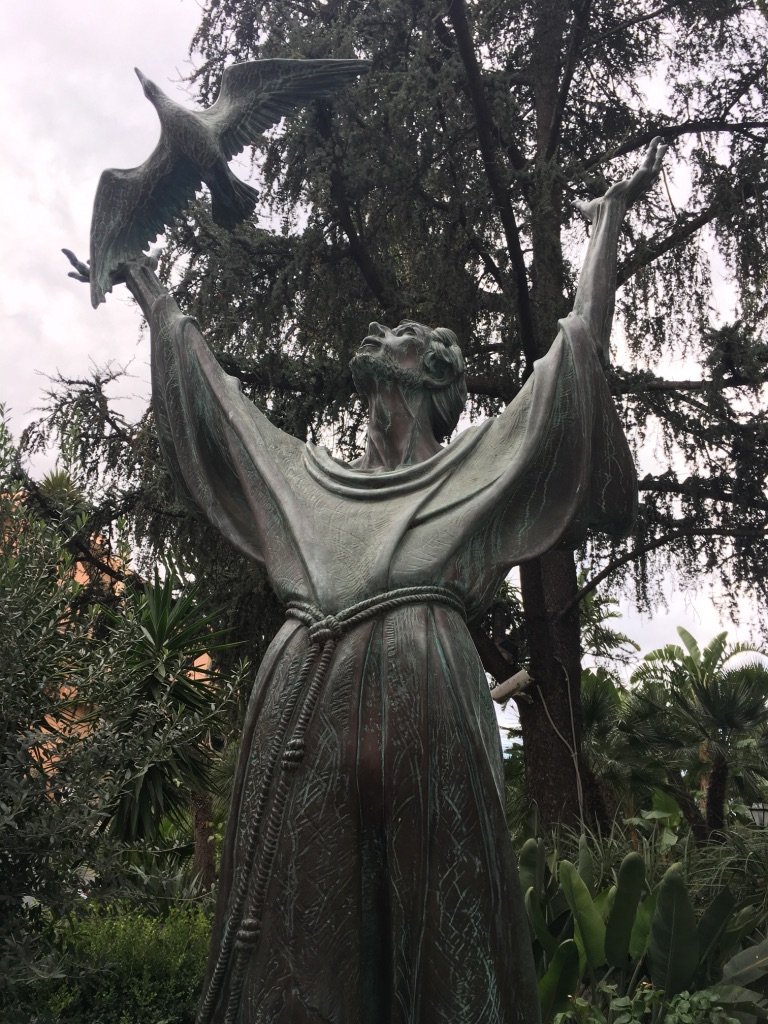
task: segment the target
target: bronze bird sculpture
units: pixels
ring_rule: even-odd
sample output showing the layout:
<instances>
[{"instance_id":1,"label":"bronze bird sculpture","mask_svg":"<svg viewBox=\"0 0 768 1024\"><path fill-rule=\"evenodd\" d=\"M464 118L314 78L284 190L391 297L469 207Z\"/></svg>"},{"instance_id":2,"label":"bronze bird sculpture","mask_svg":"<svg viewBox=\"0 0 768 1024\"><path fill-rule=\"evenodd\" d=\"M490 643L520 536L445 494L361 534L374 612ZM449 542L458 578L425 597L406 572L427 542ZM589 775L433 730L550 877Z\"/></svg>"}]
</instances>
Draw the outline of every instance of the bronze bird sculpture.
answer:
<instances>
[{"instance_id":1,"label":"bronze bird sculpture","mask_svg":"<svg viewBox=\"0 0 768 1024\"><path fill-rule=\"evenodd\" d=\"M214 222L231 228L253 212L259 193L230 172L228 161L269 128L313 98L328 96L369 68L369 61L350 59L267 59L230 66L224 70L217 99L207 110L188 110L164 94L160 88L135 69L147 98L155 106L161 125L161 137L150 158L134 169L106 169L100 177L92 213L90 275L92 306L97 307L111 288L111 275L121 263L135 257L172 222L203 183L210 189Z\"/></svg>"}]
</instances>

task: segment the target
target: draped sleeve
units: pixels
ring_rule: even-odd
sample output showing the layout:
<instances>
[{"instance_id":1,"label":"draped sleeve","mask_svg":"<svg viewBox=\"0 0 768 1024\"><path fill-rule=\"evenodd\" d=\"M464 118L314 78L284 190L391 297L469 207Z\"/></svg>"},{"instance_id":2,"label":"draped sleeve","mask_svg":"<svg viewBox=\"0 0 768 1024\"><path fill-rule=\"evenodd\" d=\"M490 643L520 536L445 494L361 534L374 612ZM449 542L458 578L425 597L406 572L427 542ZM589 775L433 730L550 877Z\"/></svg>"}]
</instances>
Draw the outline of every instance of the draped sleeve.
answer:
<instances>
[{"instance_id":1,"label":"draped sleeve","mask_svg":"<svg viewBox=\"0 0 768 1024\"><path fill-rule=\"evenodd\" d=\"M560 322L560 331L546 356L536 362L534 372L518 397L490 424L480 458L503 466L494 487L496 507L491 528L494 535L494 559L506 567L539 555L556 546L578 546L589 528L620 537L631 530L636 515L637 481L633 459L598 357L596 345L584 319L573 313Z\"/></svg>"},{"instance_id":2,"label":"draped sleeve","mask_svg":"<svg viewBox=\"0 0 768 1024\"><path fill-rule=\"evenodd\" d=\"M509 568L559 545L577 545L589 527L617 534L630 530L636 508L636 478L631 455L598 359L595 343L584 320L574 313L561 322L557 338L517 397L500 415L465 430L456 440L426 461L385 472L362 471L333 458L327 451L306 445L275 427L240 391L239 382L222 371L191 318L182 315L168 295L158 299L151 310L153 401L162 451L177 486L241 552L265 566L276 591L283 599L309 599L332 610L395 586L454 583L474 610L484 606Z\"/></svg>"},{"instance_id":3,"label":"draped sleeve","mask_svg":"<svg viewBox=\"0 0 768 1024\"><path fill-rule=\"evenodd\" d=\"M401 563L440 564L442 577L468 583L468 604L475 610L484 607L509 569L557 547L577 547L589 528L620 536L630 531L636 514L637 480L631 453L603 373L589 328L582 318L573 314L560 322L560 330L547 355L536 362L533 373L521 391L499 416L464 431L439 458L455 447L452 465L414 515L409 533L398 553Z\"/></svg>"},{"instance_id":4,"label":"draped sleeve","mask_svg":"<svg viewBox=\"0 0 768 1024\"><path fill-rule=\"evenodd\" d=\"M224 372L207 346L195 320L182 314L169 295L156 300L149 316L152 339L152 382L154 411L162 453L180 495L199 510L234 545L252 560L264 564L270 555L289 563L298 557L287 523L295 497L285 478L285 469L303 458L304 444L270 424L268 418L241 393L239 381Z\"/></svg>"}]
</instances>

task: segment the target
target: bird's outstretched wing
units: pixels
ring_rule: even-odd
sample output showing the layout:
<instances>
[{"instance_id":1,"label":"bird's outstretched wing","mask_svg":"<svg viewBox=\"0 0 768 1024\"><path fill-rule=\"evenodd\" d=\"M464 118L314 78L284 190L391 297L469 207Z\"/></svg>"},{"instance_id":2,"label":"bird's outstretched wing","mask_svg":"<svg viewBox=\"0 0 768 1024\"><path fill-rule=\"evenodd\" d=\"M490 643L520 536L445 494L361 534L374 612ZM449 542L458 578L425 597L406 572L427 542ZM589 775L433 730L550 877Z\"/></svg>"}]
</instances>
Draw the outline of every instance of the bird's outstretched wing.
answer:
<instances>
[{"instance_id":1,"label":"bird's outstretched wing","mask_svg":"<svg viewBox=\"0 0 768 1024\"><path fill-rule=\"evenodd\" d=\"M254 141L256 136L275 125L285 116L315 98L328 96L370 68L370 61L350 59L288 59L274 58L228 66L223 72L219 94L213 105L199 114L214 132L225 155L228 160Z\"/></svg>"},{"instance_id":2,"label":"bird's outstretched wing","mask_svg":"<svg viewBox=\"0 0 768 1024\"><path fill-rule=\"evenodd\" d=\"M200 171L181 155L172 153L162 138L151 156L139 167L128 169L106 169L101 175L96 193L91 224L90 256L91 301L95 309L112 287L110 275L122 263L134 258L165 229L192 198L201 185Z\"/></svg>"},{"instance_id":3,"label":"bird's outstretched wing","mask_svg":"<svg viewBox=\"0 0 768 1024\"><path fill-rule=\"evenodd\" d=\"M111 275L120 264L134 258L170 224L202 185L203 169L194 159L193 154L185 155L183 148L164 127L160 142L148 160L138 167L124 170L113 169L102 172L96 194L91 227L91 301L95 308L111 288ZM209 134L226 161L239 152L259 134L314 97L328 96L367 69L370 62L358 60L309 60L270 59L231 66L224 71L219 97L206 111L188 112Z\"/></svg>"}]
</instances>

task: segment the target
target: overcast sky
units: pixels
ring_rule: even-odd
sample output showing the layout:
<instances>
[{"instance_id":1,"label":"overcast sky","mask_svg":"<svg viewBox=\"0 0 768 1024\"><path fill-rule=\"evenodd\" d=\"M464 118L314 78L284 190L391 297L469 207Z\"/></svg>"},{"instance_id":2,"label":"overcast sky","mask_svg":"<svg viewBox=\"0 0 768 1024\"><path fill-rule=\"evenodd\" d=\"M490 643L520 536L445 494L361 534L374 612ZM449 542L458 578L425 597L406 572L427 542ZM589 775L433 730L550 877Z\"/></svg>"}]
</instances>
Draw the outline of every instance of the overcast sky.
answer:
<instances>
[{"instance_id":1,"label":"overcast sky","mask_svg":"<svg viewBox=\"0 0 768 1024\"><path fill-rule=\"evenodd\" d=\"M158 123L133 71L135 65L173 96L184 99L180 80L189 68L187 52L200 15L196 0L74 0L17 0L3 4L4 31L0 40L0 121L5 136L0 161L0 316L3 320L0 347L0 401L9 410L12 428L17 434L33 417L45 385L43 373L59 370L69 377L85 377L93 363L130 365L132 377L120 387L124 412L141 411L148 392L148 353L146 339L140 340L139 315L124 291L111 293L96 312L90 306L88 289L67 277L68 266L59 249L69 247L86 260L92 202L99 175L104 167L134 167L147 157L158 139ZM702 640L710 639L719 624L746 639L746 625L738 630L713 608L706 585L699 595L677 593L669 576L669 607L648 620L628 611L623 626L647 650L675 639L674 626L685 625Z\"/></svg>"},{"instance_id":2,"label":"overcast sky","mask_svg":"<svg viewBox=\"0 0 768 1024\"><path fill-rule=\"evenodd\" d=\"M145 160L160 135L156 115L143 93L132 68L137 66L173 95L188 65L188 47L200 16L195 0L74 0L26 0L2 5L4 28L0 42L0 121L4 134L0 165L1 218L0 223L0 314L3 332L0 347L0 401L8 408L15 433L31 419L45 384L41 374L59 369L68 376L83 377L92 362L130 364L136 379L124 384L121 393L147 395L147 344L139 344L139 317L123 293L114 292L96 312L91 308L87 287L67 278L68 266L59 249L69 247L86 260L92 202L100 172L107 167L132 167Z\"/></svg>"}]
</instances>

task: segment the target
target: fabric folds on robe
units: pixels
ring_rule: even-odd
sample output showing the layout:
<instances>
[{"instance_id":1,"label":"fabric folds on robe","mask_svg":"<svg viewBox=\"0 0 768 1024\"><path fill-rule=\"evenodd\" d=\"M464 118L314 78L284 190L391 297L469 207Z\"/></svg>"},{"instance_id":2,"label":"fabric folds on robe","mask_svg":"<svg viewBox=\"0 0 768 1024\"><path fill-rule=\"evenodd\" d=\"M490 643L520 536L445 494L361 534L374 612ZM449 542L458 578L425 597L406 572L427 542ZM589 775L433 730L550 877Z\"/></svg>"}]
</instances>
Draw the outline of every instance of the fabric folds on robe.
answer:
<instances>
[{"instance_id":1,"label":"fabric folds on robe","mask_svg":"<svg viewBox=\"0 0 768 1024\"><path fill-rule=\"evenodd\" d=\"M525 915L506 826L500 743L485 676L462 615L435 601L385 611L339 637L306 736L306 757L292 779L256 943L248 958L234 1019L246 1024L534 1024L537 1002ZM636 487L631 457L585 322L573 314L562 322L558 337L516 399L499 416L466 430L430 460L389 472L361 472L281 432L247 399L210 354L195 324L166 297L153 308L153 400L163 451L179 488L237 548L264 566L281 600L308 602L327 614L401 587L442 586L461 596L470 616L483 609L512 565L579 538L589 526L623 533L633 521ZM280 717L310 645L306 626L289 618L272 644L257 676L246 716L223 859L211 961L213 971L235 890L243 880L248 823L255 815L270 749L280 737ZM232 967L228 966L213 1020L224 1021Z\"/></svg>"}]
</instances>

